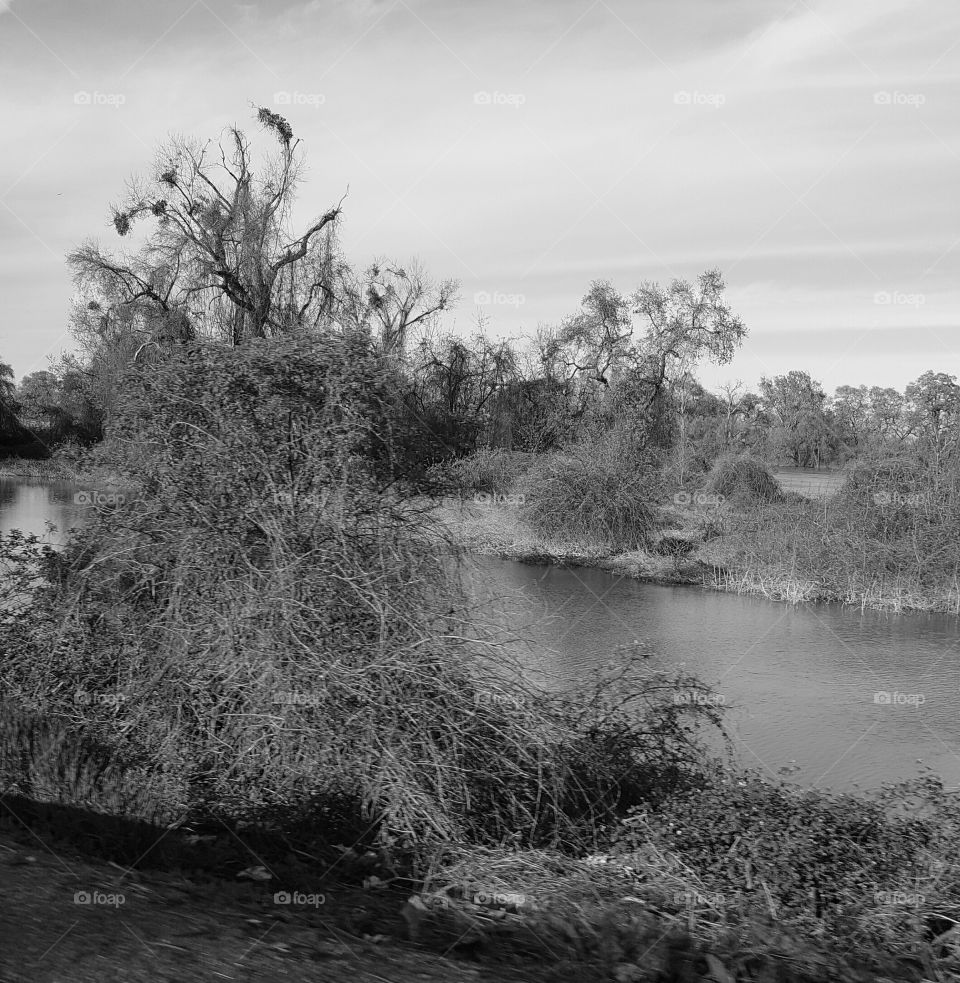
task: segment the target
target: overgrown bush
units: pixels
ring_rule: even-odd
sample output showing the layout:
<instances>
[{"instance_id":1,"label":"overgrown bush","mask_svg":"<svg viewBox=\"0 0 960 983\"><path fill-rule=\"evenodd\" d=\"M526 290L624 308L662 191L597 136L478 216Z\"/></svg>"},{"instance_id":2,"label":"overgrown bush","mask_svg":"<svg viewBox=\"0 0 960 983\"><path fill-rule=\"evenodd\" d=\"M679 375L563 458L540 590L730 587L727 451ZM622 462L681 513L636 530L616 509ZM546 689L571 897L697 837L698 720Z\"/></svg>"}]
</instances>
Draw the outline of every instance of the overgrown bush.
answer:
<instances>
[{"instance_id":1,"label":"overgrown bush","mask_svg":"<svg viewBox=\"0 0 960 983\"><path fill-rule=\"evenodd\" d=\"M909 941L920 942L928 925L945 915L954 917L960 902L960 881L950 872L957 859L956 806L936 779L920 779L866 798L810 790L805 792L765 780L759 773L718 772L694 792L683 792L664 802L656 812L641 810L617 832L615 851L626 859L662 850L685 864L698 893L717 897L722 914L770 911L782 924L798 926L816 935L827 933L867 948L894 943L906 953ZM928 805L926 813L915 819L898 815L893 807L918 797Z\"/></svg>"},{"instance_id":2,"label":"overgrown bush","mask_svg":"<svg viewBox=\"0 0 960 983\"><path fill-rule=\"evenodd\" d=\"M763 462L749 455L725 455L715 460L706 479L705 490L708 494L721 495L735 505L747 505L762 502L775 502L782 496L779 485Z\"/></svg>"},{"instance_id":3,"label":"overgrown bush","mask_svg":"<svg viewBox=\"0 0 960 983\"><path fill-rule=\"evenodd\" d=\"M630 550L647 546L658 525L655 505L663 500L663 485L654 459L647 451L608 435L568 446L564 451L542 457L528 471L520 485L525 498L524 516L541 536L584 540L616 550Z\"/></svg>"},{"instance_id":4,"label":"overgrown bush","mask_svg":"<svg viewBox=\"0 0 960 983\"><path fill-rule=\"evenodd\" d=\"M455 459L433 469L432 473L440 485L449 484L459 491L478 491L493 494L504 494L509 493L535 460L535 455L498 449L481 448L466 456Z\"/></svg>"},{"instance_id":5,"label":"overgrown bush","mask_svg":"<svg viewBox=\"0 0 960 983\"><path fill-rule=\"evenodd\" d=\"M29 616L0 620L0 685L25 711L41 713L114 753L120 767L160 777L172 813L254 823L321 822L327 803L356 803L356 836L364 824L388 842L415 850L445 839L492 843L519 832L525 842L569 846L586 842L624 806L650 795L660 773L695 770L700 757L685 729L701 708L670 703L670 685L657 678L640 685L652 701L641 713L617 710L599 699L564 702L525 688L504 656L464 619L465 601L427 519L396 495L374 449L379 362L356 338L252 344L234 349L201 345L161 361L125 386L125 402L112 436L139 491L131 502L99 512L63 552L40 555L23 542L3 557L33 583ZM0 766L7 782L30 767L29 755L7 753ZM486 699L494 687L507 698Z\"/></svg>"},{"instance_id":6,"label":"overgrown bush","mask_svg":"<svg viewBox=\"0 0 960 983\"><path fill-rule=\"evenodd\" d=\"M723 569L726 585L771 596L799 600L833 600L895 610L920 610L960 611L960 596L957 585L960 574L960 489L956 473L947 468L937 471L909 458L886 459L861 462L850 469L842 489L828 499L812 502L786 495L777 502L741 506L722 539L712 546L710 560Z\"/></svg>"},{"instance_id":7,"label":"overgrown bush","mask_svg":"<svg viewBox=\"0 0 960 983\"><path fill-rule=\"evenodd\" d=\"M948 472L941 473L914 458L901 457L861 461L848 468L845 480L834 499L835 513L852 527L856 527L873 538L892 541L914 534L921 535L926 527L940 527L944 521L957 517L958 498L955 477Z\"/></svg>"}]
</instances>

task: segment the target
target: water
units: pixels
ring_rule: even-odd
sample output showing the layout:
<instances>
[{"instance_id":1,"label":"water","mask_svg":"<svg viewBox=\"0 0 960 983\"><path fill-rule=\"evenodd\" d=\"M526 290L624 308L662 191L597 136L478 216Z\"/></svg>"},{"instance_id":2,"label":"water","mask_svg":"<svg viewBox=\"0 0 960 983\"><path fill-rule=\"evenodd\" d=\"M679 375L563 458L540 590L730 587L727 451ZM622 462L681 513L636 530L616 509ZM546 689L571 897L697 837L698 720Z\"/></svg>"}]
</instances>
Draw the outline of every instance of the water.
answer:
<instances>
[{"instance_id":1,"label":"water","mask_svg":"<svg viewBox=\"0 0 960 983\"><path fill-rule=\"evenodd\" d=\"M547 686L557 686L586 677L590 668L606 664L635 639L650 641L661 665L683 667L709 684L722 699L739 760L776 778L782 767L800 766L791 779L802 784L841 790L873 788L919 775L920 760L942 776L949 788L960 786L960 626L953 616L888 615L825 605L790 606L761 599L680 587L651 585L597 571L539 566L487 558L469 560L466 575L477 613L530 640L515 650Z\"/></svg>"},{"instance_id":2,"label":"water","mask_svg":"<svg viewBox=\"0 0 960 983\"><path fill-rule=\"evenodd\" d=\"M662 587L590 570L544 567L488 558L473 558L464 570L474 611L511 635L524 634L529 644L512 643L533 677L552 687L583 679L591 667L606 664L635 639L650 643L661 665L683 667L712 686L728 708L728 722L741 763L774 774L796 761L795 782L836 789L871 788L917 776L921 760L942 775L948 787L960 786L960 625L955 617L866 613L831 605L788 606L759 599L679 587ZM82 525L91 507L75 502L76 485L24 479L0 479L0 533L13 528L44 535L48 519L59 527L50 541L59 544L70 526ZM891 694L889 704L874 701L877 693Z\"/></svg>"},{"instance_id":3,"label":"water","mask_svg":"<svg viewBox=\"0 0 960 983\"><path fill-rule=\"evenodd\" d=\"M34 533L53 545L60 545L65 541L67 532L71 526L81 526L88 515L90 507L76 502L75 497L78 492L88 490L70 482L42 481L38 479L0 477L0 533L6 533L13 529L19 529L25 533ZM52 522L57 528L55 532L48 534L46 522Z\"/></svg>"}]
</instances>

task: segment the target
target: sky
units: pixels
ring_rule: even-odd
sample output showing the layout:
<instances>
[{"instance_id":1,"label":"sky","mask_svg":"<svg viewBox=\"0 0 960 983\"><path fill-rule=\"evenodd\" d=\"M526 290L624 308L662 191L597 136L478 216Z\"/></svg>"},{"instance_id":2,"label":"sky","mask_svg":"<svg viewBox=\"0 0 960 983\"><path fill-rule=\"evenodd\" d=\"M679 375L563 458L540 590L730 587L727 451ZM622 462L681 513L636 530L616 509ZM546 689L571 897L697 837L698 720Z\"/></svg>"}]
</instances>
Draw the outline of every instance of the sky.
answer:
<instances>
[{"instance_id":1,"label":"sky","mask_svg":"<svg viewBox=\"0 0 960 983\"><path fill-rule=\"evenodd\" d=\"M470 334L481 311L492 335L520 338L575 312L593 280L609 280L626 295L646 281L692 280L711 267L723 271L728 302L750 331L732 364L698 371L707 386L804 369L830 390L845 383L902 387L929 369L960 375L960 125L960 4L952 0L497 0L481 4L440 0L279 0L244 3L215 0L0 0L0 356L20 378L71 346L67 316L74 289L64 256L90 237L119 250L109 211L133 175L150 172L158 147L174 132L216 141L230 124L256 134L255 106L266 106L288 118L304 152L303 180L293 218L299 228L337 202L348 188L340 239L347 258L360 267L377 258L420 262L434 278L460 280L460 302L443 327Z\"/></svg>"}]
</instances>

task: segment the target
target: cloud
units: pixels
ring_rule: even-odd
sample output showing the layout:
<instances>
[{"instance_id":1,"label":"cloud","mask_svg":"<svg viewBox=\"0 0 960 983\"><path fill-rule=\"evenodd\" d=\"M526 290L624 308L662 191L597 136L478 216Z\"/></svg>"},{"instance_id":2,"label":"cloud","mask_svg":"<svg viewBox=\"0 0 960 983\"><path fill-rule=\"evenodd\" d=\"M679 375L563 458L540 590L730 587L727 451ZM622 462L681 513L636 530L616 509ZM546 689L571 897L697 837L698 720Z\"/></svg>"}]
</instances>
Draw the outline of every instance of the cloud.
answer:
<instances>
[{"instance_id":1,"label":"cloud","mask_svg":"<svg viewBox=\"0 0 960 983\"><path fill-rule=\"evenodd\" d=\"M909 0L877 0L869 4L848 0L831 4L820 4L816 9L806 6L794 17L784 18L756 31L746 42L748 58L761 68L768 69L818 61L823 58L841 54L844 60L865 68L851 42L854 37L860 35L879 21L909 5Z\"/></svg>"}]
</instances>

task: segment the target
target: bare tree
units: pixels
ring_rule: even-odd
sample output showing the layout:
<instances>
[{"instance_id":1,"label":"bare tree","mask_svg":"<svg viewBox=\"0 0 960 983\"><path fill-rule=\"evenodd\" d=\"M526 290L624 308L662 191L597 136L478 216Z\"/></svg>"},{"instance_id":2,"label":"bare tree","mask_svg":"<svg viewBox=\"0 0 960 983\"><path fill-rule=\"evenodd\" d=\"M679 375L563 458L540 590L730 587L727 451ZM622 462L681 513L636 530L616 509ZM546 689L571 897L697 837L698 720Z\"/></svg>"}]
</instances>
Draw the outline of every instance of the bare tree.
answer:
<instances>
[{"instance_id":1,"label":"bare tree","mask_svg":"<svg viewBox=\"0 0 960 983\"><path fill-rule=\"evenodd\" d=\"M255 168L249 141L241 130L232 126L216 145L176 137L161 151L151 180L133 179L121 204L113 208L113 225L120 236L128 235L137 221L148 220L153 224L144 244L134 256L116 258L93 243L83 245L68 257L78 286L111 288L123 304L135 304L152 311L159 325L175 325L175 332L187 337L200 325L219 333L236 346L248 339L287 333L310 322L311 307L329 305L333 287L318 271L330 273L330 258L323 253L324 233L339 219L343 200L310 224L303 233L295 237L287 230L299 172L298 142L285 118L261 107L257 120L279 140L280 152Z\"/></svg>"},{"instance_id":2,"label":"bare tree","mask_svg":"<svg viewBox=\"0 0 960 983\"><path fill-rule=\"evenodd\" d=\"M403 355L414 329L427 331L434 326L437 315L455 305L458 299L459 283L451 278L436 283L427 276L419 262L414 260L405 267L377 260L360 275L352 278L343 285L340 302L344 319L370 328L379 339L382 352L388 355Z\"/></svg>"},{"instance_id":3,"label":"bare tree","mask_svg":"<svg viewBox=\"0 0 960 983\"><path fill-rule=\"evenodd\" d=\"M729 451L733 446L733 423L736 416L743 406L744 384L740 379L733 382L726 382L719 388L722 395L721 401L723 406L725 422L724 436L725 446Z\"/></svg>"},{"instance_id":4,"label":"bare tree","mask_svg":"<svg viewBox=\"0 0 960 983\"><path fill-rule=\"evenodd\" d=\"M718 364L728 363L747 332L745 325L722 300L725 285L719 270L712 270L701 274L695 287L687 281L674 280L667 289L655 283L645 283L633 294L634 312L646 318L649 327L640 347L645 376L649 382L651 404L667 382L693 368L700 359L706 357Z\"/></svg>"}]
</instances>

